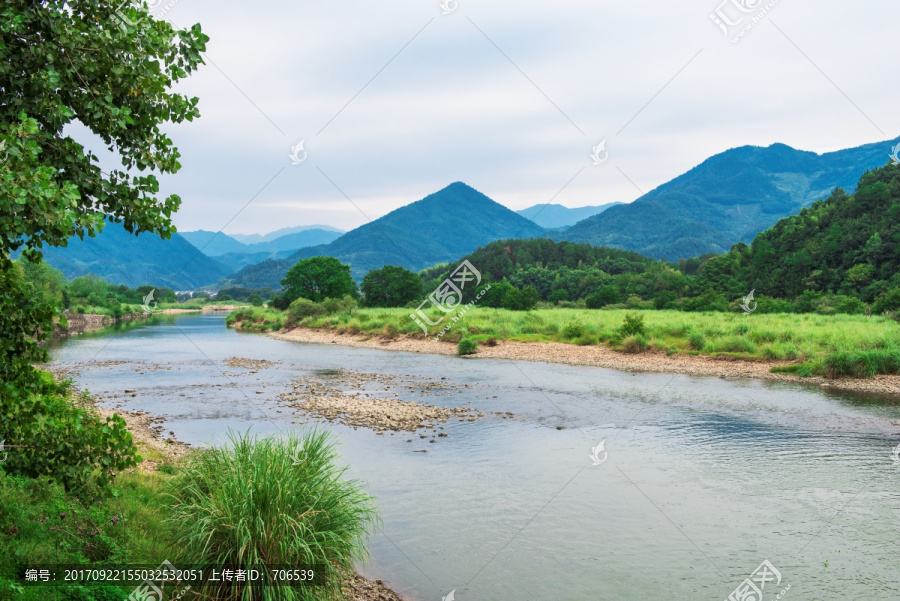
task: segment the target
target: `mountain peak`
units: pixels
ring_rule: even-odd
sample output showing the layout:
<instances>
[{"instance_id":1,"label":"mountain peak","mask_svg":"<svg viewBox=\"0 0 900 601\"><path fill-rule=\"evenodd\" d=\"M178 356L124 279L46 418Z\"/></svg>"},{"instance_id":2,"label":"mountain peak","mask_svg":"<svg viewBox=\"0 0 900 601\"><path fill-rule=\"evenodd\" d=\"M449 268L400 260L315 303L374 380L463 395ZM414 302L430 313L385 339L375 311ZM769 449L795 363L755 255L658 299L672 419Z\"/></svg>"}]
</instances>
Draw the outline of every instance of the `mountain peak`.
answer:
<instances>
[{"instance_id":1,"label":"mountain peak","mask_svg":"<svg viewBox=\"0 0 900 601\"><path fill-rule=\"evenodd\" d=\"M351 272L358 280L369 270L387 265L398 265L416 271L441 263L453 261L489 243L500 239L537 237L544 234L544 229L462 182L455 182L409 205L399 208L346 234L330 244L303 249L278 266L277 274L272 268L266 275L275 286L287 270L297 259L320 255L335 257L351 265ZM235 283L257 277L252 267L231 276Z\"/></svg>"}]
</instances>

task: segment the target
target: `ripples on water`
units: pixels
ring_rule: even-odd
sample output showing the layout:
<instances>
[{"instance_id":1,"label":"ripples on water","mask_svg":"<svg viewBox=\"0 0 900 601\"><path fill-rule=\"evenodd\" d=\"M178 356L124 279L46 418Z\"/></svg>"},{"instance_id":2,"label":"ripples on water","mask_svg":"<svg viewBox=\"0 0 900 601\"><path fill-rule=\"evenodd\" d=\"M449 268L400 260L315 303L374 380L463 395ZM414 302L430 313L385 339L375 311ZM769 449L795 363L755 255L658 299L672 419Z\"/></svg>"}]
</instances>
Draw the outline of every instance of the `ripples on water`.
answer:
<instances>
[{"instance_id":1,"label":"ripples on water","mask_svg":"<svg viewBox=\"0 0 900 601\"><path fill-rule=\"evenodd\" d=\"M780 588L766 587L766 601L789 583L784 599L900 599L900 559L896 553L900 518L900 465L891 462L890 449L900 441L898 403L864 395L842 395L797 385L656 374L633 374L601 369L396 353L342 347L293 344L226 329L222 316L206 315L161 319L156 325L132 327L108 336L88 336L68 341L53 349L54 367L72 367L81 386L106 397L106 405L145 410L166 417L166 429L192 444L218 443L228 428L273 433L308 419L279 404L278 397L296 377L332 378L341 368L411 377L446 377L450 383L472 385L447 396L409 396L436 405L473 407L488 414L479 422L446 424L447 437L432 445L414 435L381 436L337 425L326 425L338 435L350 475L365 480L378 501L385 524L370 544L372 560L363 572L382 579L410 600L440 599L455 588L458 600L723 599L766 558L783 573ZM256 373L222 364L232 356L280 362ZM609 458L592 467L590 449L603 439ZM90 362L133 361L108 367L90 367ZM495 412L514 412L514 419L500 419ZM123 397L124 389L136 389L137 397Z\"/></svg>"}]
</instances>

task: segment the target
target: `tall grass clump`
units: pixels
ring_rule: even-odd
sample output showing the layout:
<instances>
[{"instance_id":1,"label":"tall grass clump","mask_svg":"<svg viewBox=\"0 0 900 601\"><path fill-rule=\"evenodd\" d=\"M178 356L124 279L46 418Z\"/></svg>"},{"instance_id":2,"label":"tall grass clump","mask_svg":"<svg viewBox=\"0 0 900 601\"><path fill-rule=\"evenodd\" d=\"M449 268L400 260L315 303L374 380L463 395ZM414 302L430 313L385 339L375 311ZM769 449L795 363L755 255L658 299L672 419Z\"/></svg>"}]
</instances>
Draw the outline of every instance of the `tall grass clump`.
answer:
<instances>
[{"instance_id":1,"label":"tall grass clump","mask_svg":"<svg viewBox=\"0 0 900 601\"><path fill-rule=\"evenodd\" d=\"M478 342L471 338L462 338L458 344L457 350L457 354L461 356L470 355L477 353L478 347Z\"/></svg>"},{"instance_id":2,"label":"tall grass clump","mask_svg":"<svg viewBox=\"0 0 900 601\"><path fill-rule=\"evenodd\" d=\"M869 378L881 374L900 374L900 350L875 349L871 350L841 351L830 354L824 360L824 370L827 377L834 378L842 376L848 376L862 378Z\"/></svg>"},{"instance_id":3,"label":"tall grass clump","mask_svg":"<svg viewBox=\"0 0 900 601\"><path fill-rule=\"evenodd\" d=\"M337 467L333 440L327 432L309 430L282 438L257 438L248 434L229 434L230 444L199 453L191 459L174 482L172 514L169 520L174 526L178 561L211 569L225 565L260 566L315 566L315 587L253 586L243 583L224 584L209 582L195 592L205 599L229 600L250 599L273 601L340 599L342 582L353 573L355 563L367 557L363 539L377 519L373 499L365 494L359 481L342 479L344 470Z\"/></svg>"}]
</instances>

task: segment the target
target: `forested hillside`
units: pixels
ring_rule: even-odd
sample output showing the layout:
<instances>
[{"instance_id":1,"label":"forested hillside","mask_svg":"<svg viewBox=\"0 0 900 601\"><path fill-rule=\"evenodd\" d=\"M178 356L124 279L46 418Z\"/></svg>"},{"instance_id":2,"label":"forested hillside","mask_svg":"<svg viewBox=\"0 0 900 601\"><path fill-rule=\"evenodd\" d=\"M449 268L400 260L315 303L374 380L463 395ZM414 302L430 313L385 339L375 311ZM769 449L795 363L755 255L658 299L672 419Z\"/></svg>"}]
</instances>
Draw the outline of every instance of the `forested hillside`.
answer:
<instances>
[{"instance_id":1,"label":"forested hillside","mask_svg":"<svg viewBox=\"0 0 900 601\"><path fill-rule=\"evenodd\" d=\"M794 216L784 218L768 230L757 235L751 246L740 242L725 254L697 257L674 264L642 256L636 252L551 240L506 240L495 242L465 256L481 273L486 282L504 282L522 290L532 286L541 300L555 302L584 300L588 308L624 304L632 307L679 308L691 311L739 309L738 301L754 289L759 312L788 312L853 313L893 311L900 309L900 166L892 165L864 174L854 196L840 189ZM453 263L434 267L421 273L429 290L443 280L457 264Z\"/></svg>"},{"instance_id":2,"label":"forested hillside","mask_svg":"<svg viewBox=\"0 0 900 601\"><path fill-rule=\"evenodd\" d=\"M783 219L768 230L757 235L752 245L738 244L727 253L707 260L698 279L698 287L733 295L749 287L771 297L793 299L803 296L810 298L826 293L846 295L867 303L876 303L875 309L896 308L882 298L880 306L876 301L890 290L900 288L900 166L889 165L863 175L855 194L849 195L839 188L830 197L802 210L798 215Z\"/></svg>"}]
</instances>

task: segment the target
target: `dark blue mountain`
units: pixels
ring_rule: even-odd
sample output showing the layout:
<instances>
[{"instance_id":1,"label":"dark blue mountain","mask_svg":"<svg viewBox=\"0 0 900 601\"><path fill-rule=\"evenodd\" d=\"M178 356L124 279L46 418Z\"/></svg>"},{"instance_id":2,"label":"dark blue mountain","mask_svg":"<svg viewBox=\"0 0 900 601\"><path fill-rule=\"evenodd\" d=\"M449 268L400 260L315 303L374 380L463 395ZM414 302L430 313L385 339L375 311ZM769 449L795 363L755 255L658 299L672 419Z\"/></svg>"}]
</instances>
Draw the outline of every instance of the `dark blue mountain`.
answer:
<instances>
[{"instance_id":1,"label":"dark blue mountain","mask_svg":"<svg viewBox=\"0 0 900 601\"><path fill-rule=\"evenodd\" d=\"M710 158L695 168L628 204L614 207L578 223L563 232L554 234L553 238L633 250L647 256L674 261L707 253L724 253L736 242L751 242L755 235L817 200L825 198L838 186L851 193L866 170L884 166L897 139L823 154L797 150L783 144L775 144L766 148L749 146L729 150Z\"/></svg>"}]
</instances>

